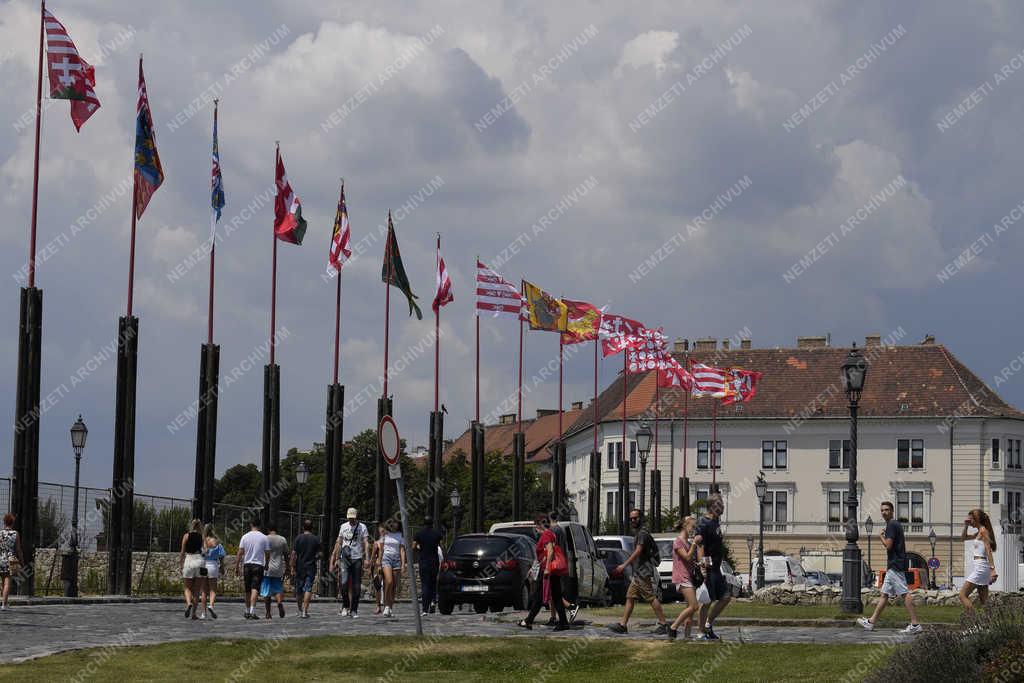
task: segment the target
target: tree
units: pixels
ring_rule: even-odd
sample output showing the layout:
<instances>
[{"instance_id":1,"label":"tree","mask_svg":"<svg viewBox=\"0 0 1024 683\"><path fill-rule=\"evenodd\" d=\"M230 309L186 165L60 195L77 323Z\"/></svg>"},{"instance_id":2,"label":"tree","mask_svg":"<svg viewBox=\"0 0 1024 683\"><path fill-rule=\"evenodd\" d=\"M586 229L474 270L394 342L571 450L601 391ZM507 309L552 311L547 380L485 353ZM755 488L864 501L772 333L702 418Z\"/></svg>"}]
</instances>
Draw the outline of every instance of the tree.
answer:
<instances>
[{"instance_id":1,"label":"tree","mask_svg":"<svg viewBox=\"0 0 1024 683\"><path fill-rule=\"evenodd\" d=\"M262 478L260 470L255 464L250 463L245 465L237 464L226 470L222 477L214 480L214 503L219 503L244 507L252 506L258 501L262 485Z\"/></svg>"}]
</instances>

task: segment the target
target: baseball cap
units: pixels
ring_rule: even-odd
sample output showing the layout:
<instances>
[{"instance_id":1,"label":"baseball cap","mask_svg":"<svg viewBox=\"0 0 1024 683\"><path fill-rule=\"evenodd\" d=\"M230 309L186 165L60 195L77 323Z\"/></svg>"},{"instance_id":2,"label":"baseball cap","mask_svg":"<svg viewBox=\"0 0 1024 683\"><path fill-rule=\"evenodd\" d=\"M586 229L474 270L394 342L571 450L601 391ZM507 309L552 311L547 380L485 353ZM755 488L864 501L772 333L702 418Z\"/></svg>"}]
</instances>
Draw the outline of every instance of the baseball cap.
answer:
<instances>
[{"instance_id":1,"label":"baseball cap","mask_svg":"<svg viewBox=\"0 0 1024 683\"><path fill-rule=\"evenodd\" d=\"M357 508L351 507L347 511L347 519L354 519L358 518Z\"/></svg>"}]
</instances>

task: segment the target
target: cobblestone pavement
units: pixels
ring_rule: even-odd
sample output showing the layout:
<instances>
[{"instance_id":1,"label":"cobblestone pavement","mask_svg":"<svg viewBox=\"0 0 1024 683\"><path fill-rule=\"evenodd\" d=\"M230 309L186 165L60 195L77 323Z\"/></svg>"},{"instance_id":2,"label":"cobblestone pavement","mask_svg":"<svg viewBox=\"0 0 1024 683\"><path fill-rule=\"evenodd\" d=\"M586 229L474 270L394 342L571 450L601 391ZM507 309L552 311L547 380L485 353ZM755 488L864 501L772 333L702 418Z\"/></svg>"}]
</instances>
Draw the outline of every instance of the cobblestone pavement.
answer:
<instances>
[{"instance_id":1,"label":"cobblestone pavement","mask_svg":"<svg viewBox=\"0 0 1024 683\"><path fill-rule=\"evenodd\" d=\"M174 603L144 603L57 605L15 605L0 614L0 628L4 635L4 646L0 651L0 662L13 662L81 648L139 645L212 638L269 638L335 635L415 635L415 618L408 603L396 606L396 617L388 618L371 615L371 609L356 619L339 616L334 603L314 603L309 619L299 619L293 602L287 605L287 618L278 620L276 607L273 620L244 620L242 603L222 603L217 609L219 618L195 621L183 618L184 608ZM666 639L651 633L655 625L652 621L633 622L628 635L614 635L605 626L588 624L567 632L554 633L538 624L531 632L518 628L507 611L499 622L491 615L457 612L450 616L433 614L423 618L425 635L460 636L579 638ZM901 643L904 637L894 629L881 629L867 633L858 627L836 628L723 625L716 630L724 641L822 643ZM680 647L715 647L713 643L679 643ZM581 622L587 614L584 610L580 615Z\"/></svg>"}]
</instances>

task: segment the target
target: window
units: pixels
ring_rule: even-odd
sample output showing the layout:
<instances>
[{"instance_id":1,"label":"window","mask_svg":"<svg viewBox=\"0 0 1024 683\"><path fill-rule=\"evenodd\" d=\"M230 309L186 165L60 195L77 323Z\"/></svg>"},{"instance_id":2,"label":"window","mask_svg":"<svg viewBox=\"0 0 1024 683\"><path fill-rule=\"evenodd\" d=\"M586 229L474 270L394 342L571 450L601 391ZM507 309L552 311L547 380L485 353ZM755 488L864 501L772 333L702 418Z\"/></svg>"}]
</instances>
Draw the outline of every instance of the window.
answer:
<instances>
[{"instance_id":1,"label":"window","mask_svg":"<svg viewBox=\"0 0 1024 683\"><path fill-rule=\"evenodd\" d=\"M618 515L617 514L615 502L615 491L608 491L606 494L606 508L605 519L617 519Z\"/></svg>"},{"instance_id":2,"label":"window","mask_svg":"<svg viewBox=\"0 0 1024 683\"><path fill-rule=\"evenodd\" d=\"M637 469L637 455L636 442L632 441L630 444L630 469Z\"/></svg>"},{"instance_id":3,"label":"window","mask_svg":"<svg viewBox=\"0 0 1024 683\"><path fill-rule=\"evenodd\" d=\"M618 463L622 458L622 442L612 442L607 445L607 468L610 470L617 470Z\"/></svg>"},{"instance_id":4,"label":"window","mask_svg":"<svg viewBox=\"0 0 1024 683\"><path fill-rule=\"evenodd\" d=\"M1024 518L1021 517L1024 513L1024 505L1022 505L1022 491L1007 491L1007 517L1012 524L1019 525L1024 523Z\"/></svg>"},{"instance_id":5,"label":"window","mask_svg":"<svg viewBox=\"0 0 1024 683\"><path fill-rule=\"evenodd\" d=\"M848 469L850 464L851 454L851 443L849 439L843 440L829 440L829 469Z\"/></svg>"},{"instance_id":6,"label":"window","mask_svg":"<svg viewBox=\"0 0 1024 683\"><path fill-rule=\"evenodd\" d=\"M1006 468L1022 469L1021 444L1021 439L1007 439L1006 448ZM995 440L993 440L995 445Z\"/></svg>"},{"instance_id":7,"label":"window","mask_svg":"<svg viewBox=\"0 0 1024 683\"><path fill-rule=\"evenodd\" d=\"M630 490L628 498L629 500L629 510L627 510L627 515L630 509L631 510L637 507L637 501L636 503L637 493L635 490Z\"/></svg>"},{"instance_id":8,"label":"window","mask_svg":"<svg viewBox=\"0 0 1024 683\"><path fill-rule=\"evenodd\" d=\"M788 448L787 441L783 440L779 441L764 440L762 443L762 469L785 469L788 465Z\"/></svg>"},{"instance_id":9,"label":"window","mask_svg":"<svg viewBox=\"0 0 1024 683\"><path fill-rule=\"evenodd\" d=\"M991 500L992 504L999 504L1000 500L1000 490L992 490Z\"/></svg>"},{"instance_id":10,"label":"window","mask_svg":"<svg viewBox=\"0 0 1024 683\"><path fill-rule=\"evenodd\" d=\"M897 465L898 469L923 469L924 465L924 445L922 439L899 439L897 443Z\"/></svg>"},{"instance_id":11,"label":"window","mask_svg":"<svg viewBox=\"0 0 1024 683\"><path fill-rule=\"evenodd\" d=\"M776 531L785 531L788 518L788 491L782 490L770 490L766 492L765 498L762 502L762 511L766 527Z\"/></svg>"},{"instance_id":12,"label":"window","mask_svg":"<svg viewBox=\"0 0 1024 683\"><path fill-rule=\"evenodd\" d=\"M709 451L710 441L697 441L697 469L709 469ZM722 460L721 449L721 441L714 441L713 466L714 469L721 469Z\"/></svg>"},{"instance_id":13,"label":"window","mask_svg":"<svg viewBox=\"0 0 1024 683\"><path fill-rule=\"evenodd\" d=\"M707 501L710 494L710 488L696 488L695 491L695 496L694 500L700 500Z\"/></svg>"},{"instance_id":14,"label":"window","mask_svg":"<svg viewBox=\"0 0 1024 683\"><path fill-rule=\"evenodd\" d=\"M848 506L849 500L848 491L840 489L832 489L828 491L827 497L828 515L829 531L840 531L841 525L845 525L848 519Z\"/></svg>"},{"instance_id":15,"label":"window","mask_svg":"<svg viewBox=\"0 0 1024 683\"><path fill-rule=\"evenodd\" d=\"M897 502L896 508L897 519L904 524L910 523L910 532L920 532L923 530L924 516L924 491L920 490L903 490L897 492Z\"/></svg>"},{"instance_id":16,"label":"window","mask_svg":"<svg viewBox=\"0 0 1024 683\"><path fill-rule=\"evenodd\" d=\"M992 438L992 445L991 464L993 468L999 468L1000 452L1000 439L996 438ZM1008 439L1008 451L1010 441Z\"/></svg>"}]
</instances>

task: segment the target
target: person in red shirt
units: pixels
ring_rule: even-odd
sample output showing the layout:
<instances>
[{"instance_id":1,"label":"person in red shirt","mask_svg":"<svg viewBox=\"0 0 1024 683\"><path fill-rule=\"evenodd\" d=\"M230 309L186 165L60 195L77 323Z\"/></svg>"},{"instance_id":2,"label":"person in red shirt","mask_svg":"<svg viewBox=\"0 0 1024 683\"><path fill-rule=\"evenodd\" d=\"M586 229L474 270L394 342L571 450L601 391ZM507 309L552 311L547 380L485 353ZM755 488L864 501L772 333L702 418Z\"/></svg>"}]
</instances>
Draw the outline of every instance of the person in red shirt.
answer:
<instances>
[{"instance_id":1,"label":"person in red shirt","mask_svg":"<svg viewBox=\"0 0 1024 683\"><path fill-rule=\"evenodd\" d=\"M533 581L530 612L526 618L517 624L521 627L531 630L534 620L543 607L543 581L546 577L549 582L551 603L554 605L558 619L553 631L564 631L570 629L562 600L561 578L567 573L567 567L563 569L552 567L553 559L562 552L558 546L555 534L550 528L551 524L547 515L542 513L535 516L535 524L540 537L536 546L538 572Z\"/></svg>"}]
</instances>

